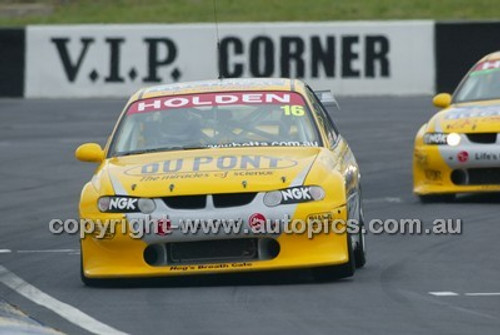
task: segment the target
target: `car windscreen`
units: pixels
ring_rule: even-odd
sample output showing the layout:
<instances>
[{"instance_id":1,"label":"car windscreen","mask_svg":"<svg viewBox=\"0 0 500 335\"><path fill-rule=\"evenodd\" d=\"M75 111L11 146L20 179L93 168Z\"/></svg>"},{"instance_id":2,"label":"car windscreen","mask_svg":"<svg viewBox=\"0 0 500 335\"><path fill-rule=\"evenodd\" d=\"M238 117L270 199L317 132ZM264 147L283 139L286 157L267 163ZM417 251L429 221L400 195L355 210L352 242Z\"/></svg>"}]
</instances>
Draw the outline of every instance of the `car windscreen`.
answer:
<instances>
[{"instance_id":1,"label":"car windscreen","mask_svg":"<svg viewBox=\"0 0 500 335\"><path fill-rule=\"evenodd\" d=\"M469 74L455 95L455 102L462 102L484 100L500 99L500 60L495 61L488 61L477 64Z\"/></svg>"},{"instance_id":2,"label":"car windscreen","mask_svg":"<svg viewBox=\"0 0 500 335\"><path fill-rule=\"evenodd\" d=\"M149 152L201 148L247 147L268 146L321 146L321 141L313 119L304 99L300 94L293 92L270 91L260 92L229 92L193 94L170 96L141 100L130 105L121 121L111 145L110 156L116 156Z\"/></svg>"}]
</instances>

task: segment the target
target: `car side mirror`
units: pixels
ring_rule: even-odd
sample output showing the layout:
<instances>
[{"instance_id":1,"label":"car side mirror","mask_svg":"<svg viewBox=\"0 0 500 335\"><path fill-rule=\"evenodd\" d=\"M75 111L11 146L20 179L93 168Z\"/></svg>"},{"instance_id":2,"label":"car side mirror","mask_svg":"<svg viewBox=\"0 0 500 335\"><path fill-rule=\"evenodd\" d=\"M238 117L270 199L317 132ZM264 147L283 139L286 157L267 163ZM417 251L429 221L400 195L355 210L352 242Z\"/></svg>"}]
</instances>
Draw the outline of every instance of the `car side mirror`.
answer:
<instances>
[{"instance_id":1,"label":"car side mirror","mask_svg":"<svg viewBox=\"0 0 500 335\"><path fill-rule=\"evenodd\" d=\"M86 143L81 145L77 148L75 152L75 156L79 161L86 162L101 163L104 158L104 152L100 145L96 143Z\"/></svg>"},{"instance_id":2,"label":"car side mirror","mask_svg":"<svg viewBox=\"0 0 500 335\"><path fill-rule=\"evenodd\" d=\"M340 111L340 107L335 97L331 91L329 90L316 90L318 91L314 91L314 92L318 98L325 108L329 108L333 107Z\"/></svg>"},{"instance_id":3,"label":"car side mirror","mask_svg":"<svg viewBox=\"0 0 500 335\"><path fill-rule=\"evenodd\" d=\"M446 108L450 106L452 100L452 96L450 94L446 93L442 93L435 95L432 101L433 101L434 106L438 107L439 108Z\"/></svg>"}]
</instances>

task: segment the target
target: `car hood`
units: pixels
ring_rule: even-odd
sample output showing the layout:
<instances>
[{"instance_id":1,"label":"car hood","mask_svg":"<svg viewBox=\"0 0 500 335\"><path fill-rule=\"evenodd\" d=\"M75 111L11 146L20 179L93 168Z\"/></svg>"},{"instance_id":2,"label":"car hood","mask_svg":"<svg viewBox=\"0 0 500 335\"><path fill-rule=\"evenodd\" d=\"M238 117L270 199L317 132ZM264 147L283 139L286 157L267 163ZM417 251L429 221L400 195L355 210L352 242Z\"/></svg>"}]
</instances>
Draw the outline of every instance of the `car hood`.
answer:
<instances>
[{"instance_id":1,"label":"car hood","mask_svg":"<svg viewBox=\"0 0 500 335\"><path fill-rule=\"evenodd\" d=\"M99 175L104 175L108 177L115 194L145 197L157 197L182 195L268 191L275 189L285 188L291 185L301 185L305 179L314 162L317 155L323 149L308 147L271 147L261 148L249 147L247 148L225 148L176 151L135 155L110 158L104 163Z\"/></svg>"},{"instance_id":2,"label":"car hood","mask_svg":"<svg viewBox=\"0 0 500 335\"><path fill-rule=\"evenodd\" d=\"M486 102L481 102L462 104L455 104L435 115L429 124L430 131L450 133L450 132L463 133L473 133L496 132L500 132L500 100L494 100Z\"/></svg>"}]
</instances>

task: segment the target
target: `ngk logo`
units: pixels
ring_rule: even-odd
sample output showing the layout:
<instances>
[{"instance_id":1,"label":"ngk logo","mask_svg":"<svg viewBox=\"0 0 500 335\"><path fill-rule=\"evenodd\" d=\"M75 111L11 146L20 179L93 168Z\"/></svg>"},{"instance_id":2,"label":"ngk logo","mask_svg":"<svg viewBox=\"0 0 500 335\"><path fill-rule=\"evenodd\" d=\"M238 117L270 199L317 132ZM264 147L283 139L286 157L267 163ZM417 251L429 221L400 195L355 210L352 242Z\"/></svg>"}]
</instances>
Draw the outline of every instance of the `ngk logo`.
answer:
<instances>
[{"instance_id":1,"label":"ngk logo","mask_svg":"<svg viewBox=\"0 0 500 335\"><path fill-rule=\"evenodd\" d=\"M115 198L111 198L109 205L109 210L135 210L137 205L138 199L131 198L127 198L113 197Z\"/></svg>"},{"instance_id":2,"label":"ngk logo","mask_svg":"<svg viewBox=\"0 0 500 335\"><path fill-rule=\"evenodd\" d=\"M294 188L281 191L283 198L283 202L286 202L292 200L312 200L312 196L310 194L309 188L307 187L297 187L299 188Z\"/></svg>"}]
</instances>

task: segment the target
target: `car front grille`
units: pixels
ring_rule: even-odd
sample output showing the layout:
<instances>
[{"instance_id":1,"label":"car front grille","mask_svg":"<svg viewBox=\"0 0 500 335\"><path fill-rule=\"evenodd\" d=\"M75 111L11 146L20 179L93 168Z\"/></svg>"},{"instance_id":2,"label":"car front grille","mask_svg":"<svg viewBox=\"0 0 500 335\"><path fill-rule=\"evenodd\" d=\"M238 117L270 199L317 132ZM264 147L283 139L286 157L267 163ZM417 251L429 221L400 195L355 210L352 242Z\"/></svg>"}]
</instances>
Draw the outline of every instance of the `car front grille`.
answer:
<instances>
[{"instance_id":1,"label":"car front grille","mask_svg":"<svg viewBox=\"0 0 500 335\"><path fill-rule=\"evenodd\" d=\"M276 258L280 252L280 244L273 238L265 237L267 238L239 238L199 241L173 242L149 245L144 251L144 259L146 263L152 266L181 265L191 265L213 263L220 263L256 261L270 260Z\"/></svg>"},{"instance_id":2,"label":"car front grille","mask_svg":"<svg viewBox=\"0 0 500 335\"><path fill-rule=\"evenodd\" d=\"M219 194L215 194L212 196L213 198L214 207L219 208L235 207L242 206L249 204L253 201L257 193L252 192L250 193L235 193Z\"/></svg>"},{"instance_id":3,"label":"car front grille","mask_svg":"<svg viewBox=\"0 0 500 335\"><path fill-rule=\"evenodd\" d=\"M213 194L212 197L214 208L226 208L244 206L250 204L255 198L257 194L256 192L249 192L245 193L235 193ZM176 209L188 209L186 210L202 209L207 206L207 195L190 195L188 196L174 196L162 198L164 202L169 208Z\"/></svg>"},{"instance_id":4,"label":"car front grille","mask_svg":"<svg viewBox=\"0 0 500 335\"><path fill-rule=\"evenodd\" d=\"M253 238L241 239L213 240L207 241L184 242L176 243L167 243L168 264L198 264L214 262L242 261L249 260L253 260L258 258L257 239Z\"/></svg>"},{"instance_id":5,"label":"car front grille","mask_svg":"<svg viewBox=\"0 0 500 335\"><path fill-rule=\"evenodd\" d=\"M470 133L465 135L467 136L467 137L470 142L480 144L492 144L496 143L497 139L497 133Z\"/></svg>"},{"instance_id":6,"label":"car front grille","mask_svg":"<svg viewBox=\"0 0 500 335\"><path fill-rule=\"evenodd\" d=\"M186 196L180 196L164 197L163 200L165 204L169 207L173 209L202 209L206 207L206 195L190 195Z\"/></svg>"},{"instance_id":7,"label":"car front grille","mask_svg":"<svg viewBox=\"0 0 500 335\"><path fill-rule=\"evenodd\" d=\"M495 185L500 184L500 168L471 168L469 169L454 170L451 175L451 179L454 184L459 185Z\"/></svg>"}]
</instances>

